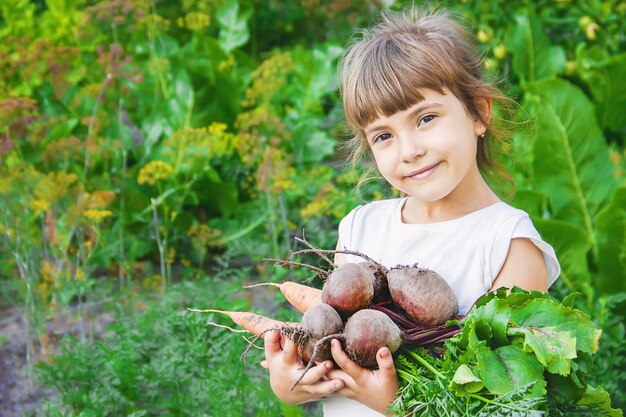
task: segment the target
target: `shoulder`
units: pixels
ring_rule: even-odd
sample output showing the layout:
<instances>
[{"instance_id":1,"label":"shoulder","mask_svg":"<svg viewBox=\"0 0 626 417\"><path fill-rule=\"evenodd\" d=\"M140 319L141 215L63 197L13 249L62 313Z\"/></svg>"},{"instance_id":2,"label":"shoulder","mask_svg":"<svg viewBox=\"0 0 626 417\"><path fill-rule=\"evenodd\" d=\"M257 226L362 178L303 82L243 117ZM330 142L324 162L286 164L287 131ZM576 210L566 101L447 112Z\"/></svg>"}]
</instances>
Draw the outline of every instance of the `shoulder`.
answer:
<instances>
[{"instance_id":1,"label":"shoulder","mask_svg":"<svg viewBox=\"0 0 626 417\"><path fill-rule=\"evenodd\" d=\"M368 219L380 216L388 216L398 209L404 200L403 198L379 200L362 205L360 205L351 210L341 221L341 223L351 223L363 221L367 218Z\"/></svg>"},{"instance_id":2,"label":"shoulder","mask_svg":"<svg viewBox=\"0 0 626 417\"><path fill-rule=\"evenodd\" d=\"M371 214L383 213L395 210L406 198L396 198L392 199L377 200L356 207L345 217L351 216Z\"/></svg>"},{"instance_id":3,"label":"shoulder","mask_svg":"<svg viewBox=\"0 0 626 417\"><path fill-rule=\"evenodd\" d=\"M553 247L542 238L528 213L504 203L498 203L498 209L494 214L492 226L486 238L485 255L492 280L502 272L506 262L510 264L513 268L506 268L513 271L517 269L518 264L534 264L533 260L538 261L547 273L549 286L553 283L560 273L560 266Z\"/></svg>"},{"instance_id":4,"label":"shoulder","mask_svg":"<svg viewBox=\"0 0 626 417\"><path fill-rule=\"evenodd\" d=\"M359 245L365 240L376 238L382 231L387 230L394 221L394 213L398 210L404 199L399 198L393 199L380 200L357 206L352 210L340 221L339 228L339 240L344 247L354 248ZM366 235L370 238L365 239Z\"/></svg>"}]
</instances>

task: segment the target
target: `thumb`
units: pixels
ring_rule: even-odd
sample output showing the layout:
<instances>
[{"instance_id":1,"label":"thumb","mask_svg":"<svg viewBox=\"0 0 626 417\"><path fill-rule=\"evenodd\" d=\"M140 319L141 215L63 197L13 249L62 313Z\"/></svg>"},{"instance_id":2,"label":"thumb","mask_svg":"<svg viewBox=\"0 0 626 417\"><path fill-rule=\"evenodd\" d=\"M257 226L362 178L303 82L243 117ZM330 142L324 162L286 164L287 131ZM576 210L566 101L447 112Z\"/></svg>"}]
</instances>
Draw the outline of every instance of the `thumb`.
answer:
<instances>
[{"instance_id":1,"label":"thumb","mask_svg":"<svg viewBox=\"0 0 626 417\"><path fill-rule=\"evenodd\" d=\"M387 347L383 347L378 350L376 357L377 362L379 369L383 375L383 376L388 377L395 377L396 373L395 367L394 365L393 358L390 351Z\"/></svg>"}]
</instances>

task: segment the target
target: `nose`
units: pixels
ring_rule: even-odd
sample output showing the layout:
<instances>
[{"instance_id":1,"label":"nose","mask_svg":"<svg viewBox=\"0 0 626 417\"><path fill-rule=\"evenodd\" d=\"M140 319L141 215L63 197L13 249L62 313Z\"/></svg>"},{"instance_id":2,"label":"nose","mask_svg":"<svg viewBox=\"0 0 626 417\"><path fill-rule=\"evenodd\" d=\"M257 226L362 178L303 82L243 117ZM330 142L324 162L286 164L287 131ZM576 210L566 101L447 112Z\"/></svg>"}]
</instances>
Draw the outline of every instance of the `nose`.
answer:
<instances>
[{"instance_id":1,"label":"nose","mask_svg":"<svg viewBox=\"0 0 626 417\"><path fill-rule=\"evenodd\" d=\"M399 157L404 162L411 162L420 157L424 155L425 149L423 145L419 139L413 134L407 132L398 135Z\"/></svg>"}]
</instances>

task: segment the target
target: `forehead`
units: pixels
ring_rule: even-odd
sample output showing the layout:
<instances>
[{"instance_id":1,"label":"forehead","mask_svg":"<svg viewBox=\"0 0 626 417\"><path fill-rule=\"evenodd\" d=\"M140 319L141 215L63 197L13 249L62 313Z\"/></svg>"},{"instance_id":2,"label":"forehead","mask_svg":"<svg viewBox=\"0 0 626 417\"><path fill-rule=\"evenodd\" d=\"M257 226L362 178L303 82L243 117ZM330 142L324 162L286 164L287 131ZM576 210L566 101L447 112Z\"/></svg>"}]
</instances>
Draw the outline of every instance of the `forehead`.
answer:
<instances>
[{"instance_id":1,"label":"forehead","mask_svg":"<svg viewBox=\"0 0 626 417\"><path fill-rule=\"evenodd\" d=\"M404 117L413 116L413 113L420 113L427 110L436 108L457 109L463 109L464 107L460 100L447 88L443 88L441 92L432 89L422 88L417 90L422 99L417 101L413 104L404 109L399 110L391 114L383 114L379 112L371 121L363 127L366 132L378 126L383 123Z\"/></svg>"}]
</instances>

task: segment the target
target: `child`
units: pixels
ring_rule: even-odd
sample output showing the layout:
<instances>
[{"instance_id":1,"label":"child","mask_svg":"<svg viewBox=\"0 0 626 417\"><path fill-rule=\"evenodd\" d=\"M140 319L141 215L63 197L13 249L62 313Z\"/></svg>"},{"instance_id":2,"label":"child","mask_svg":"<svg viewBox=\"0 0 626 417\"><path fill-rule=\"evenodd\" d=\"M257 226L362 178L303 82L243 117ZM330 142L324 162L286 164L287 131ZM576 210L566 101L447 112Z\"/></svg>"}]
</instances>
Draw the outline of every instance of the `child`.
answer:
<instances>
[{"instance_id":1,"label":"child","mask_svg":"<svg viewBox=\"0 0 626 417\"><path fill-rule=\"evenodd\" d=\"M439 273L450 284L459 302L459 314L465 315L478 297L501 286L546 291L559 274L560 268L552 247L543 241L526 213L502 202L485 181L483 174L505 172L493 161L492 146L499 140L492 122L492 102L506 103L506 98L483 79L482 59L469 39L467 31L444 12L427 14L412 10L404 13L386 15L380 24L363 33L363 38L349 47L342 63L342 95L346 120L353 133L353 154L356 159L366 153L372 157L380 174L406 197L374 202L355 208L340 222L338 247L359 251L389 267L416 263ZM269 369L271 385L277 396L285 402L296 403L325 399L324 412L325 417L362 416L382 416L392 402L398 387L393 360L387 348L381 348L377 355L378 370L363 369L349 359L335 339L331 350L338 367L333 370L331 361L315 365L292 392L288 389L303 370L292 343L288 341L282 349L275 331L266 336L266 365ZM357 257L337 254L337 264L362 261Z\"/></svg>"}]
</instances>

